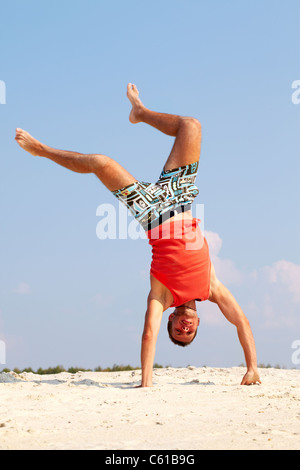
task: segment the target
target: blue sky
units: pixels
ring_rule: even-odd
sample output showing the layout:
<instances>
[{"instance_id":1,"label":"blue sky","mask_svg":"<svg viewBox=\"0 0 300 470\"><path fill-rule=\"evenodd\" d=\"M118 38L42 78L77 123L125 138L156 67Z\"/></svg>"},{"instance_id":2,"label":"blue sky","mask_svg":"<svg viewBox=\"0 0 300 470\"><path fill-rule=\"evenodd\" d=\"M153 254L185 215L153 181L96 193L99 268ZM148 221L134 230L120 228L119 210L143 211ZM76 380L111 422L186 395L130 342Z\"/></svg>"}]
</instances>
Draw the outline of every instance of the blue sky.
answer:
<instances>
[{"instance_id":1,"label":"blue sky","mask_svg":"<svg viewBox=\"0 0 300 470\"><path fill-rule=\"evenodd\" d=\"M6 84L6 104L0 104L1 196L0 340L6 343L6 367L45 367L58 364L83 367L110 366L116 363L139 365L140 343L149 284L150 248L145 240L99 240L96 235L97 207L106 202L118 209L117 202L93 175L78 175L45 160L28 156L14 141L14 129L19 126L50 146L87 153L104 153L116 159L140 180L156 181L174 140L143 124L134 126L127 121L130 108L126 95L126 83L135 82L146 106L158 111L195 116L202 122L203 142L197 184L201 192L196 201L205 207L205 229L218 275L236 297L249 319L256 339L259 362L293 367L291 343L300 338L299 309L300 305L299 128L300 105L292 102L292 82L300 80L299 59L300 42L299 33L300 3L295 0L225 1L184 0L136 2L90 0L36 1L13 0L1 6L1 52L0 79ZM234 328L222 319L215 306L206 302L197 306L202 325L193 345L184 352L170 343L165 330L166 312L157 346L156 361L164 365L183 366L188 364L227 367L245 362Z\"/></svg>"}]
</instances>

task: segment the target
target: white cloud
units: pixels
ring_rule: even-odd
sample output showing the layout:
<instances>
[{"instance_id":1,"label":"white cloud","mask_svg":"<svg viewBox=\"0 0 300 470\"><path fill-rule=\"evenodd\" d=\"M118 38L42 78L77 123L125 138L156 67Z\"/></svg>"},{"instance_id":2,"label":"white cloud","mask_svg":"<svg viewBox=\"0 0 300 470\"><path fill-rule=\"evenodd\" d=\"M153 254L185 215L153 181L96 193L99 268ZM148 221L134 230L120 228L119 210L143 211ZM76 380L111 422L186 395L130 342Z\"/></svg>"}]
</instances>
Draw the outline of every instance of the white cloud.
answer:
<instances>
[{"instance_id":1,"label":"white cloud","mask_svg":"<svg viewBox=\"0 0 300 470\"><path fill-rule=\"evenodd\" d=\"M300 266L294 263L284 260L275 262L270 266L265 266L256 270L249 277L249 286L254 294L253 297L251 307L253 314L260 318L260 325L264 328L300 328L300 322L299 310L300 304Z\"/></svg>"},{"instance_id":2,"label":"white cloud","mask_svg":"<svg viewBox=\"0 0 300 470\"><path fill-rule=\"evenodd\" d=\"M222 244L222 240L219 234L213 232L205 231L205 236L209 245L212 262L215 268L216 274L220 281L231 290L231 286L234 286L234 294L238 294L238 300L247 316L251 317L256 322L258 327L263 329L276 328L285 328L294 329L300 326L300 317L298 313L300 305L300 265L284 260L277 261L269 266L260 267L250 272L245 269L239 269L231 259L223 259L220 255ZM207 322L213 324L220 324L219 320L213 309L206 308L203 312L207 314Z\"/></svg>"},{"instance_id":3,"label":"white cloud","mask_svg":"<svg viewBox=\"0 0 300 470\"><path fill-rule=\"evenodd\" d=\"M210 251L210 254L213 256L217 256L221 250L222 244L223 243L221 238L218 233L209 231L205 231L205 237L208 243Z\"/></svg>"},{"instance_id":4,"label":"white cloud","mask_svg":"<svg viewBox=\"0 0 300 470\"><path fill-rule=\"evenodd\" d=\"M222 241L221 237L217 233L209 231L205 231L205 237L207 241L209 247L211 260L213 265L215 269L216 274L219 280L226 285L241 284L245 279L245 274L242 270L238 269L233 261L229 259L222 259L219 255L222 245Z\"/></svg>"},{"instance_id":5,"label":"white cloud","mask_svg":"<svg viewBox=\"0 0 300 470\"><path fill-rule=\"evenodd\" d=\"M202 321L205 324L212 326L218 327L222 327L227 324L227 321L219 309L217 305L211 302L204 302L197 305L198 309L198 312L200 316L200 325Z\"/></svg>"},{"instance_id":6,"label":"white cloud","mask_svg":"<svg viewBox=\"0 0 300 470\"><path fill-rule=\"evenodd\" d=\"M27 294L31 293L31 289L30 285L24 282L20 282L17 287L13 290L13 292L21 295L27 295Z\"/></svg>"},{"instance_id":7,"label":"white cloud","mask_svg":"<svg viewBox=\"0 0 300 470\"><path fill-rule=\"evenodd\" d=\"M262 271L266 276L270 283L283 286L292 294L292 300L296 303L300 303L300 266L293 263L285 260L280 261L276 262L271 266L262 268Z\"/></svg>"}]
</instances>

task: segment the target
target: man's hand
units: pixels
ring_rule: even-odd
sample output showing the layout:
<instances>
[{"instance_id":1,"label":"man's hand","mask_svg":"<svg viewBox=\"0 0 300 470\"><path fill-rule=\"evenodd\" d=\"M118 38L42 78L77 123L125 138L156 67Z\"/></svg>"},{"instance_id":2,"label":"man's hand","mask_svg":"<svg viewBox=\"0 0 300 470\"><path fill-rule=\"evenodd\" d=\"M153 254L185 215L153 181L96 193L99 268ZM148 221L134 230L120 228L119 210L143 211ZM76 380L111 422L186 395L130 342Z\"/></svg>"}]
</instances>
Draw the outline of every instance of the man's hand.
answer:
<instances>
[{"instance_id":1,"label":"man's hand","mask_svg":"<svg viewBox=\"0 0 300 470\"><path fill-rule=\"evenodd\" d=\"M261 384L261 381L257 370L248 370L243 379L241 383L241 385L248 385L257 384Z\"/></svg>"}]
</instances>

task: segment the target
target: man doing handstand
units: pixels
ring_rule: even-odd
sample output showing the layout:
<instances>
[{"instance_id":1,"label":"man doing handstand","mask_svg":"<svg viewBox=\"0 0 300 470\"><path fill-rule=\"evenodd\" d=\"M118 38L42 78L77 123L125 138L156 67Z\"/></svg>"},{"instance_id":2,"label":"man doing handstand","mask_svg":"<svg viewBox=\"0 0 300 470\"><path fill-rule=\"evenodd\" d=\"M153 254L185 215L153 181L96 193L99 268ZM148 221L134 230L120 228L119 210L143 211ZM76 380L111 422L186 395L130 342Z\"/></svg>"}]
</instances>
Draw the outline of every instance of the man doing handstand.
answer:
<instances>
[{"instance_id":1,"label":"man doing handstand","mask_svg":"<svg viewBox=\"0 0 300 470\"><path fill-rule=\"evenodd\" d=\"M196 118L154 112L146 108L141 101L136 86L130 83L127 87L127 95L132 105L129 119L132 124L143 122L170 136L175 137L174 144L157 183L139 181L118 163L110 157L100 154L85 154L55 149L43 144L21 129L16 129L16 140L23 149L35 156L45 157L70 170L80 173L94 173L101 181L119 200L125 204L145 230L152 248L152 260L150 274L150 291L148 296L141 350L142 376L141 387L152 387L152 375L156 343L164 311L171 307L176 309L169 315L168 324L169 336L174 343L180 346L186 346L192 342L196 335L199 322L196 309L196 301L209 301L216 303L227 320L236 326L239 340L244 352L247 367L247 371L242 380L241 385L260 383L257 364L255 343L249 322L235 298L217 278L209 254L207 243L198 226L198 219L193 218L191 212L191 204L199 192L195 184L200 155L201 139L201 125Z\"/></svg>"}]
</instances>

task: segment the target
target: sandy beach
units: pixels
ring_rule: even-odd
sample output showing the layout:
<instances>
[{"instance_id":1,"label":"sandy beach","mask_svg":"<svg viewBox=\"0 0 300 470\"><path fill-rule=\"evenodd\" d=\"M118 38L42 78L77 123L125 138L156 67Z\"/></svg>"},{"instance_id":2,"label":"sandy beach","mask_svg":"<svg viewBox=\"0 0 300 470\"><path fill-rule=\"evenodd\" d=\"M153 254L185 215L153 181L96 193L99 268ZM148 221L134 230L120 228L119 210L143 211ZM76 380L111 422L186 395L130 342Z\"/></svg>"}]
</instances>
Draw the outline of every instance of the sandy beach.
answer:
<instances>
[{"instance_id":1,"label":"sandy beach","mask_svg":"<svg viewBox=\"0 0 300 470\"><path fill-rule=\"evenodd\" d=\"M154 370L154 388L135 388L140 382L140 370L121 372L92 372L62 373L54 375L38 375L31 373L16 374L12 372L0 374L0 450L27 449L62 450L66 449L153 450L270 449L286 449L295 450L300 448L300 370L260 369L262 384L255 386L239 386L245 369L237 367L228 369L208 368L197 368L190 366L186 368L167 368Z\"/></svg>"}]
</instances>

